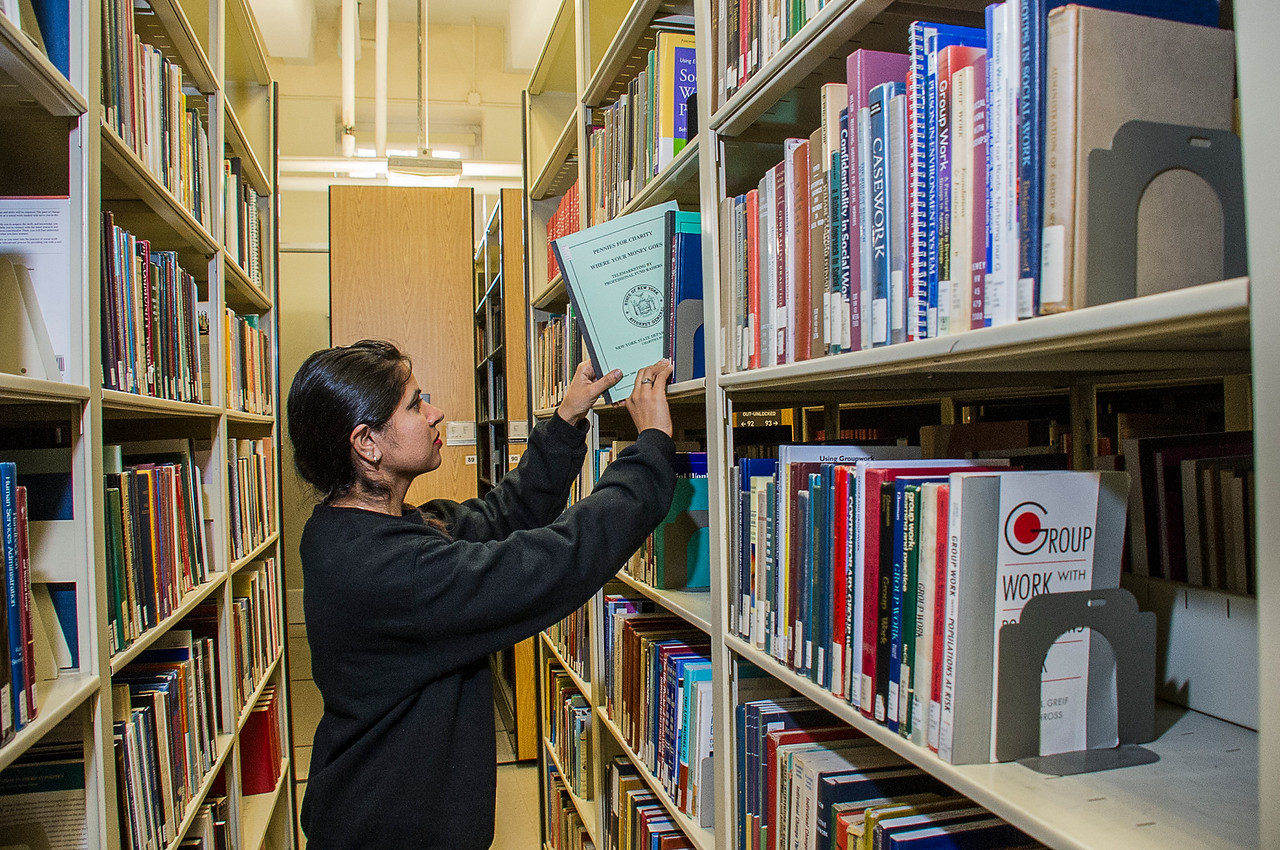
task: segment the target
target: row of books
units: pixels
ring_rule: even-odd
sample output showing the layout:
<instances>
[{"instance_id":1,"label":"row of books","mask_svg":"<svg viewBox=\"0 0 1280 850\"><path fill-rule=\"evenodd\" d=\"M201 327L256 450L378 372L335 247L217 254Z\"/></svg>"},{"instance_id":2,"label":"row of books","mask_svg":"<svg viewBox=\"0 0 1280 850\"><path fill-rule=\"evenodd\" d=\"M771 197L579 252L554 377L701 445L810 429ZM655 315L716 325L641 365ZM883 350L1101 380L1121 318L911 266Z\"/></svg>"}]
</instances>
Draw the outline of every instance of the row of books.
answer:
<instances>
[{"instance_id":1,"label":"row of books","mask_svg":"<svg viewBox=\"0 0 1280 850\"><path fill-rule=\"evenodd\" d=\"M908 34L909 55L857 50L846 59L846 80L822 86L822 123L809 138L787 139L782 162L766 172L756 188L721 203L729 367L745 369L955 333L1223 278L1228 258L1203 246L1219 245L1220 233L1188 211L1187 193L1171 188L1152 201L1155 241L1198 256L1177 260L1134 244L1137 271L1089 277L1089 155L1093 149L1109 149L1117 130L1134 120L1225 131L1231 120L1232 38L1216 28L1217 4L1174 4L1158 14L1188 17L1193 24L1075 6L1046 15L1042 3L989 5L986 29L914 22ZM1195 78L1195 86L1168 90L1168 79ZM1045 33L1019 50L1028 32Z\"/></svg>"},{"instance_id":2,"label":"row of books","mask_svg":"<svg viewBox=\"0 0 1280 850\"><path fill-rule=\"evenodd\" d=\"M579 183L575 181L558 203L555 211L548 220L546 228L547 244L547 281L555 279L558 269L551 245L553 240L576 232L581 228L580 207L581 201Z\"/></svg>"},{"instance_id":3,"label":"row of books","mask_svg":"<svg viewBox=\"0 0 1280 850\"><path fill-rule=\"evenodd\" d=\"M957 764L996 761L998 734L991 720L997 701L995 681L1001 626L1017 622L1028 599L1041 594L1118 587L1129 482L1121 472L1001 471L1007 460L876 460L877 448L782 446L777 461L742 460L732 482L740 496L733 527L735 574L731 576L731 623L742 638L901 735ZM1058 708L1042 717L1042 754L1084 749L1086 706L1095 693L1086 635L1064 635L1047 654L1042 677L1044 697Z\"/></svg>"},{"instance_id":4,"label":"row of books","mask_svg":"<svg viewBox=\"0 0 1280 850\"><path fill-rule=\"evenodd\" d=\"M1112 460L1129 472L1129 570L1137 575L1150 576L1245 595L1256 593L1256 568L1254 546L1254 468L1252 432L1225 432L1127 438L1120 440L1120 458L1098 458L1101 463Z\"/></svg>"},{"instance_id":5,"label":"row of books","mask_svg":"<svg viewBox=\"0 0 1280 850\"><path fill-rule=\"evenodd\" d=\"M198 222L208 227L212 219L210 151L207 128L208 103L184 76L183 68L165 56L161 48L142 42L138 34L135 5L127 0L108 0L103 7L103 64L102 97L105 123L135 152L147 168Z\"/></svg>"},{"instance_id":6,"label":"row of books","mask_svg":"<svg viewBox=\"0 0 1280 850\"><path fill-rule=\"evenodd\" d=\"M0 541L3 545L4 569L0 576L0 592L4 593L0 607L0 743L7 742L37 716L37 678L31 582L31 550L29 492L27 487L18 484L18 464L11 461L0 462Z\"/></svg>"},{"instance_id":7,"label":"row of books","mask_svg":"<svg viewBox=\"0 0 1280 850\"><path fill-rule=\"evenodd\" d=\"M558 405L562 398L573 369L581 358L581 345L574 318L571 314L543 314L547 317L535 320L534 353L536 364L534 392L536 409L549 409Z\"/></svg>"},{"instance_id":8,"label":"row of books","mask_svg":"<svg viewBox=\"0 0 1280 850\"><path fill-rule=\"evenodd\" d=\"M135 850L164 846L177 839L189 803L195 798L217 758L217 662L215 638L185 629L174 629L167 632L120 673L112 677L113 735L122 844Z\"/></svg>"},{"instance_id":9,"label":"row of books","mask_svg":"<svg viewBox=\"0 0 1280 850\"><path fill-rule=\"evenodd\" d=\"M707 791L712 785L712 691L709 635L691 628L684 619L651 610L647 599L614 600L605 617L614 620L606 636L606 660L613 668L607 698L610 715L633 750L674 801L679 810L709 828L714 822L714 805Z\"/></svg>"},{"instance_id":10,"label":"row of books","mask_svg":"<svg viewBox=\"0 0 1280 850\"><path fill-rule=\"evenodd\" d=\"M201 806L185 836L178 846L182 850L230 850L231 846L228 825L230 817L230 802L226 796L209 796Z\"/></svg>"},{"instance_id":11,"label":"row of books","mask_svg":"<svg viewBox=\"0 0 1280 850\"><path fill-rule=\"evenodd\" d=\"M239 736L239 747L242 793L247 796L273 793L281 778L285 754L281 733L282 711L276 685L272 684L267 686L245 720Z\"/></svg>"},{"instance_id":12,"label":"row of books","mask_svg":"<svg viewBox=\"0 0 1280 850\"><path fill-rule=\"evenodd\" d=\"M681 26L682 18L655 20L654 48L648 51L646 65L627 85L627 89L616 102L598 111L588 142L588 171L590 182L589 224L596 225L612 218L676 157L690 138L689 106L696 93L696 65L694 35L690 26Z\"/></svg>"},{"instance_id":13,"label":"row of books","mask_svg":"<svg viewBox=\"0 0 1280 850\"><path fill-rule=\"evenodd\" d=\"M571 613L565 618L548 628L547 635L559 653L563 661L584 681L590 681L590 642L589 619L585 605Z\"/></svg>"},{"instance_id":14,"label":"row of books","mask_svg":"<svg viewBox=\"0 0 1280 850\"><path fill-rule=\"evenodd\" d=\"M150 243L115 224L113 211L103 212L102 297L103 327L102 331L103 387L184 402L206 402L201 375L205 368L198 336L197 309L199 298L195 278L180 266L176 251L152 251Z\"/></svg>"},{"instance_id":15,"label":"row of books","mask_svg":"<svg viewBox=\"0 0 1280 850\"><path fill-rule=\"evenodd\" d=\"M544 732L549 746L554 753L562 771L562 778L576 797L588 800L594 796L592 776L592 747L590 733L592 722L592 709L588 697L581 692L570 675L551 658L545 672Z\"/></svg>"},{"instance_id":16,"label":"row of books","mask_svg":"<svg viewBox=\"0 0 1280 850\"><path fill-rule=\"evenodd\" d=\"M234 678L237 708L243 707L282 650L280 598L274 558L268 558L243 569L232 577L232 625L235 651L232 672Z\"/></svg>"},{"instance_id":17,"label":"row of books","mask_svg":"<svg viewBox=\"0 0 1280 850\"><path fill-rule=\"evenodd\" d=\"M735 717L739 757L737 846L754 850L878 850L882 848L1029 848L1042 846L1009 824L944 785L940 781L837 720L802 697L748 700L737 707Z\"/></svg>"},{"instance_id":18,"label":"row of books","mask_svg":"<svg viewBox=\"0 0 1280 850\"><path fill-rule=\"evenodd\" d=\"M276 464L274 447L269 437L256 440L228 440L228 490L230 497L231 554L233 560L241 560L270 537L279 527L276 512Z\"/></svg>"},{"instance_id":19,"label":"row of books","mask_svg":"<svg viewBox=\"0 0 1280 850\"><path fill-rule=\"evenodd\" d=\"M274 412L271 337L268 329L261 326L263 320L257 315L240 315L226 307L226 327L227 406L231 409L257 414L270 415Z\"/></svg>"},{"instance_id":20,"label":"row of books","mask_svg":"<svg viewBox=\"0 0 1280 850\"><path fill-rule=\"evenodd\" d=\"M228 156L223 163L223 199L224 221L223 242L231 258L249 277L254 286L264 293L263 259L264 247L270 244L268 229L270 211L264 214L260 207L267 199L257 193L256 189L244 178L241 158Z\"/></svg>"},{"instance_id":21,"label":"row of books","mask_svg":"<svg viewBox=\"0 0 1280 850\"><path fill-rule=\"evenodd\" d=\"M175 611L186 593L208 580L211 570L207 548L200 463L209 456L208 443L198 444L189 440L165 440L104 446L105 502L105 539L109 634L112 652L120 652Z\"/></svg>"},{"instance_id":22,"label":"row of books","mask_svg":"<svg viewBox=\"0 0 1280 850\"><path fill-rule=\"evenodd\" d=\"M544 818L547 844L554 850L595 850L589 832L558 769L548 760L546 764L546 778L543 786L546 790Z\"/></svg>"},{"instance_id":23,"label":"row of books","mask_svg":"<svg viewBox=\"0 0 1280 850\"><path fill-rule=\"evenodd\" d=\"M661 802L644 781L636 767L627 758L619 757L609 763L609 770L606 782L606 839L605 846L622 850L691 850L694 846Z\"/></svg>"},{"instance_id":24,"label":"row of books","mask_svg":"<svg viewBox=\"0 0 1280 850\"><path fill-rule=\"evenodd\" d=\"M735 93L797 33L815 16L825 3L820 0L718 0L714 3L716 51L721 63L713 69L713 80L716 93L715 108L719 108Z\"/></svg>"}]
</instances>

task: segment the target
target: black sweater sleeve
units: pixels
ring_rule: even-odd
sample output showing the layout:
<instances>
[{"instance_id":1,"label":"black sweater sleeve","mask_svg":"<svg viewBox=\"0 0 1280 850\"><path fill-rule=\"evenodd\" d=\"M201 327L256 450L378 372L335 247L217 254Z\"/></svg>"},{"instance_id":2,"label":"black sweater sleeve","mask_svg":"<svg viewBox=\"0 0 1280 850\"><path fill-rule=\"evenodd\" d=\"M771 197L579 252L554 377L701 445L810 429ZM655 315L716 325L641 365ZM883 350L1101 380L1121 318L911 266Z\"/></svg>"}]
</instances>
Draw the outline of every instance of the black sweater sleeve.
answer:
<instances>
[{"instance_id":1,"label":"black sweater sleeve","mask_svg":"<svg viewBox=\"0 0 1280 850\"><path fill-rule=\"evenodd\" d=\"M527 448L516 469L506 474L496 487L482 498L467 500L459 504L448 500L433 500L421 506L423 513L444 520L455 539L475 542L501 540L514 531L539 527L551 522L564 508L570 486L580 470L585 454L585 427L572 426L556 414L538 425L530 434Z\"/></svg>"}]
</instances>

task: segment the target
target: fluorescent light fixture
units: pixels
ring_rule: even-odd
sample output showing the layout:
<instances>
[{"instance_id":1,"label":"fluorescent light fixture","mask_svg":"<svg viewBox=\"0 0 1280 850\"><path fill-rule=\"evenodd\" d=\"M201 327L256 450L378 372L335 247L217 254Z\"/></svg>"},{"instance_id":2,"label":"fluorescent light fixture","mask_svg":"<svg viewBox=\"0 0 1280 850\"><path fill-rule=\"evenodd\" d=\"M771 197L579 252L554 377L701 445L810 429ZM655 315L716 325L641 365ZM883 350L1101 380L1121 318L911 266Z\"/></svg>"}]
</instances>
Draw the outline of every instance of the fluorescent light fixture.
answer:
<instances>
[{"instance_id":1,"label":"fluorescent light fixture","mask_svg":"<svg viewBox=\"0 0 1280 850\"><path fill-rule=\"evenodd\" d=\"M460 151L434 148L431 151L431 155L435 157L447 159L461 159L462 155Z\"/></svg>"},{"instance_id":2,"label":"fluorescent light fixture","mask_svg":"<svg viewBox=\"0 0 1280 850\"><path fill-rule=\"evenodd\" d=\"M488 178L508 178L517 179L522 176L521 164L517 162L490 162L478 161L476 162L463 162L461 174L465 177Z\"/></svg>"},{"instance_id":3,"label":"fluorescent light fixture","mask_svg":"<svg viewBox=\"0 0 1280 850\"><path fill-rule=\"evenodd\" d=\"M433 156L403 157L388 156L387 167L388 172L422 176L460 176L463 172L463 163L457 159L445 159Z\"/></svg>"}]
</instances>

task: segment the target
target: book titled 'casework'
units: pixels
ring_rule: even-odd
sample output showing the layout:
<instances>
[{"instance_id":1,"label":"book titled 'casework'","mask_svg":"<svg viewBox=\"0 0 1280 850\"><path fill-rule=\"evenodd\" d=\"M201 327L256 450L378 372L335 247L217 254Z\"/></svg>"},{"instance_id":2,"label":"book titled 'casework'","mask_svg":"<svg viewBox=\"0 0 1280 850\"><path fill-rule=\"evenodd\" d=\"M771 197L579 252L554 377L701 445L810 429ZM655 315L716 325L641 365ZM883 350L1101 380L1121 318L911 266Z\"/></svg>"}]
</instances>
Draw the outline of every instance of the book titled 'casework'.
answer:
<instances>
[{"instance_id":1,"label":"book titled 'casework'","mask_svg":"<svg viewBox=\"0 0 1280 850\"><path fill-rule=\"evenodd\" d=\"M664 216L678 207L674 201L617 218L553 241L552 246L566 284L566 288L596 374L600 376L616 368L623 372L622 380L605 394L605 401L612 403L626 398L632 391L639 370L662 359L665 311L664 258L671 248L665 237Z\"/></svg>"}]
</instances>

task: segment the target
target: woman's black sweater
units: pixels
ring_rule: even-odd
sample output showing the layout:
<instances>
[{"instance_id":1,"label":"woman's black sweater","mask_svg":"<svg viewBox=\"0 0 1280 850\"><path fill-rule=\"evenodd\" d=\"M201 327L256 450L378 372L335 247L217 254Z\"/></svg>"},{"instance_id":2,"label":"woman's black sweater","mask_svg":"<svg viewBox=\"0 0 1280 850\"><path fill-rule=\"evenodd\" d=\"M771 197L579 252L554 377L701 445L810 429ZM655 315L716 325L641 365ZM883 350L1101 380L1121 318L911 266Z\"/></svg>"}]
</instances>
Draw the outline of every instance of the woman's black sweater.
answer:
<instances>
[{"instance_id":1,"label":"woman's black sweater","mask_svg":"<svg viewBox=\"0 0 1280 850\"><path fill-rule=\"evenodd\" d=\"M483 499L430 502L399 517L356 509L318 506L306 525L301 542L305 612L314 678L324 700L324 714L317 728L301 817L310 848L425 848L484 850L492 843L496 786L494 717L487 655L537 633L581 606L617 571L667 513L674 488L674 444L664 432L648 429L610 464L588 497L565 510L566 497L585 455L584 432L555 416L533 430L520 465ZM425 523L423 514L445 521L452 539Z\"/></svg>"}]
</instances>

